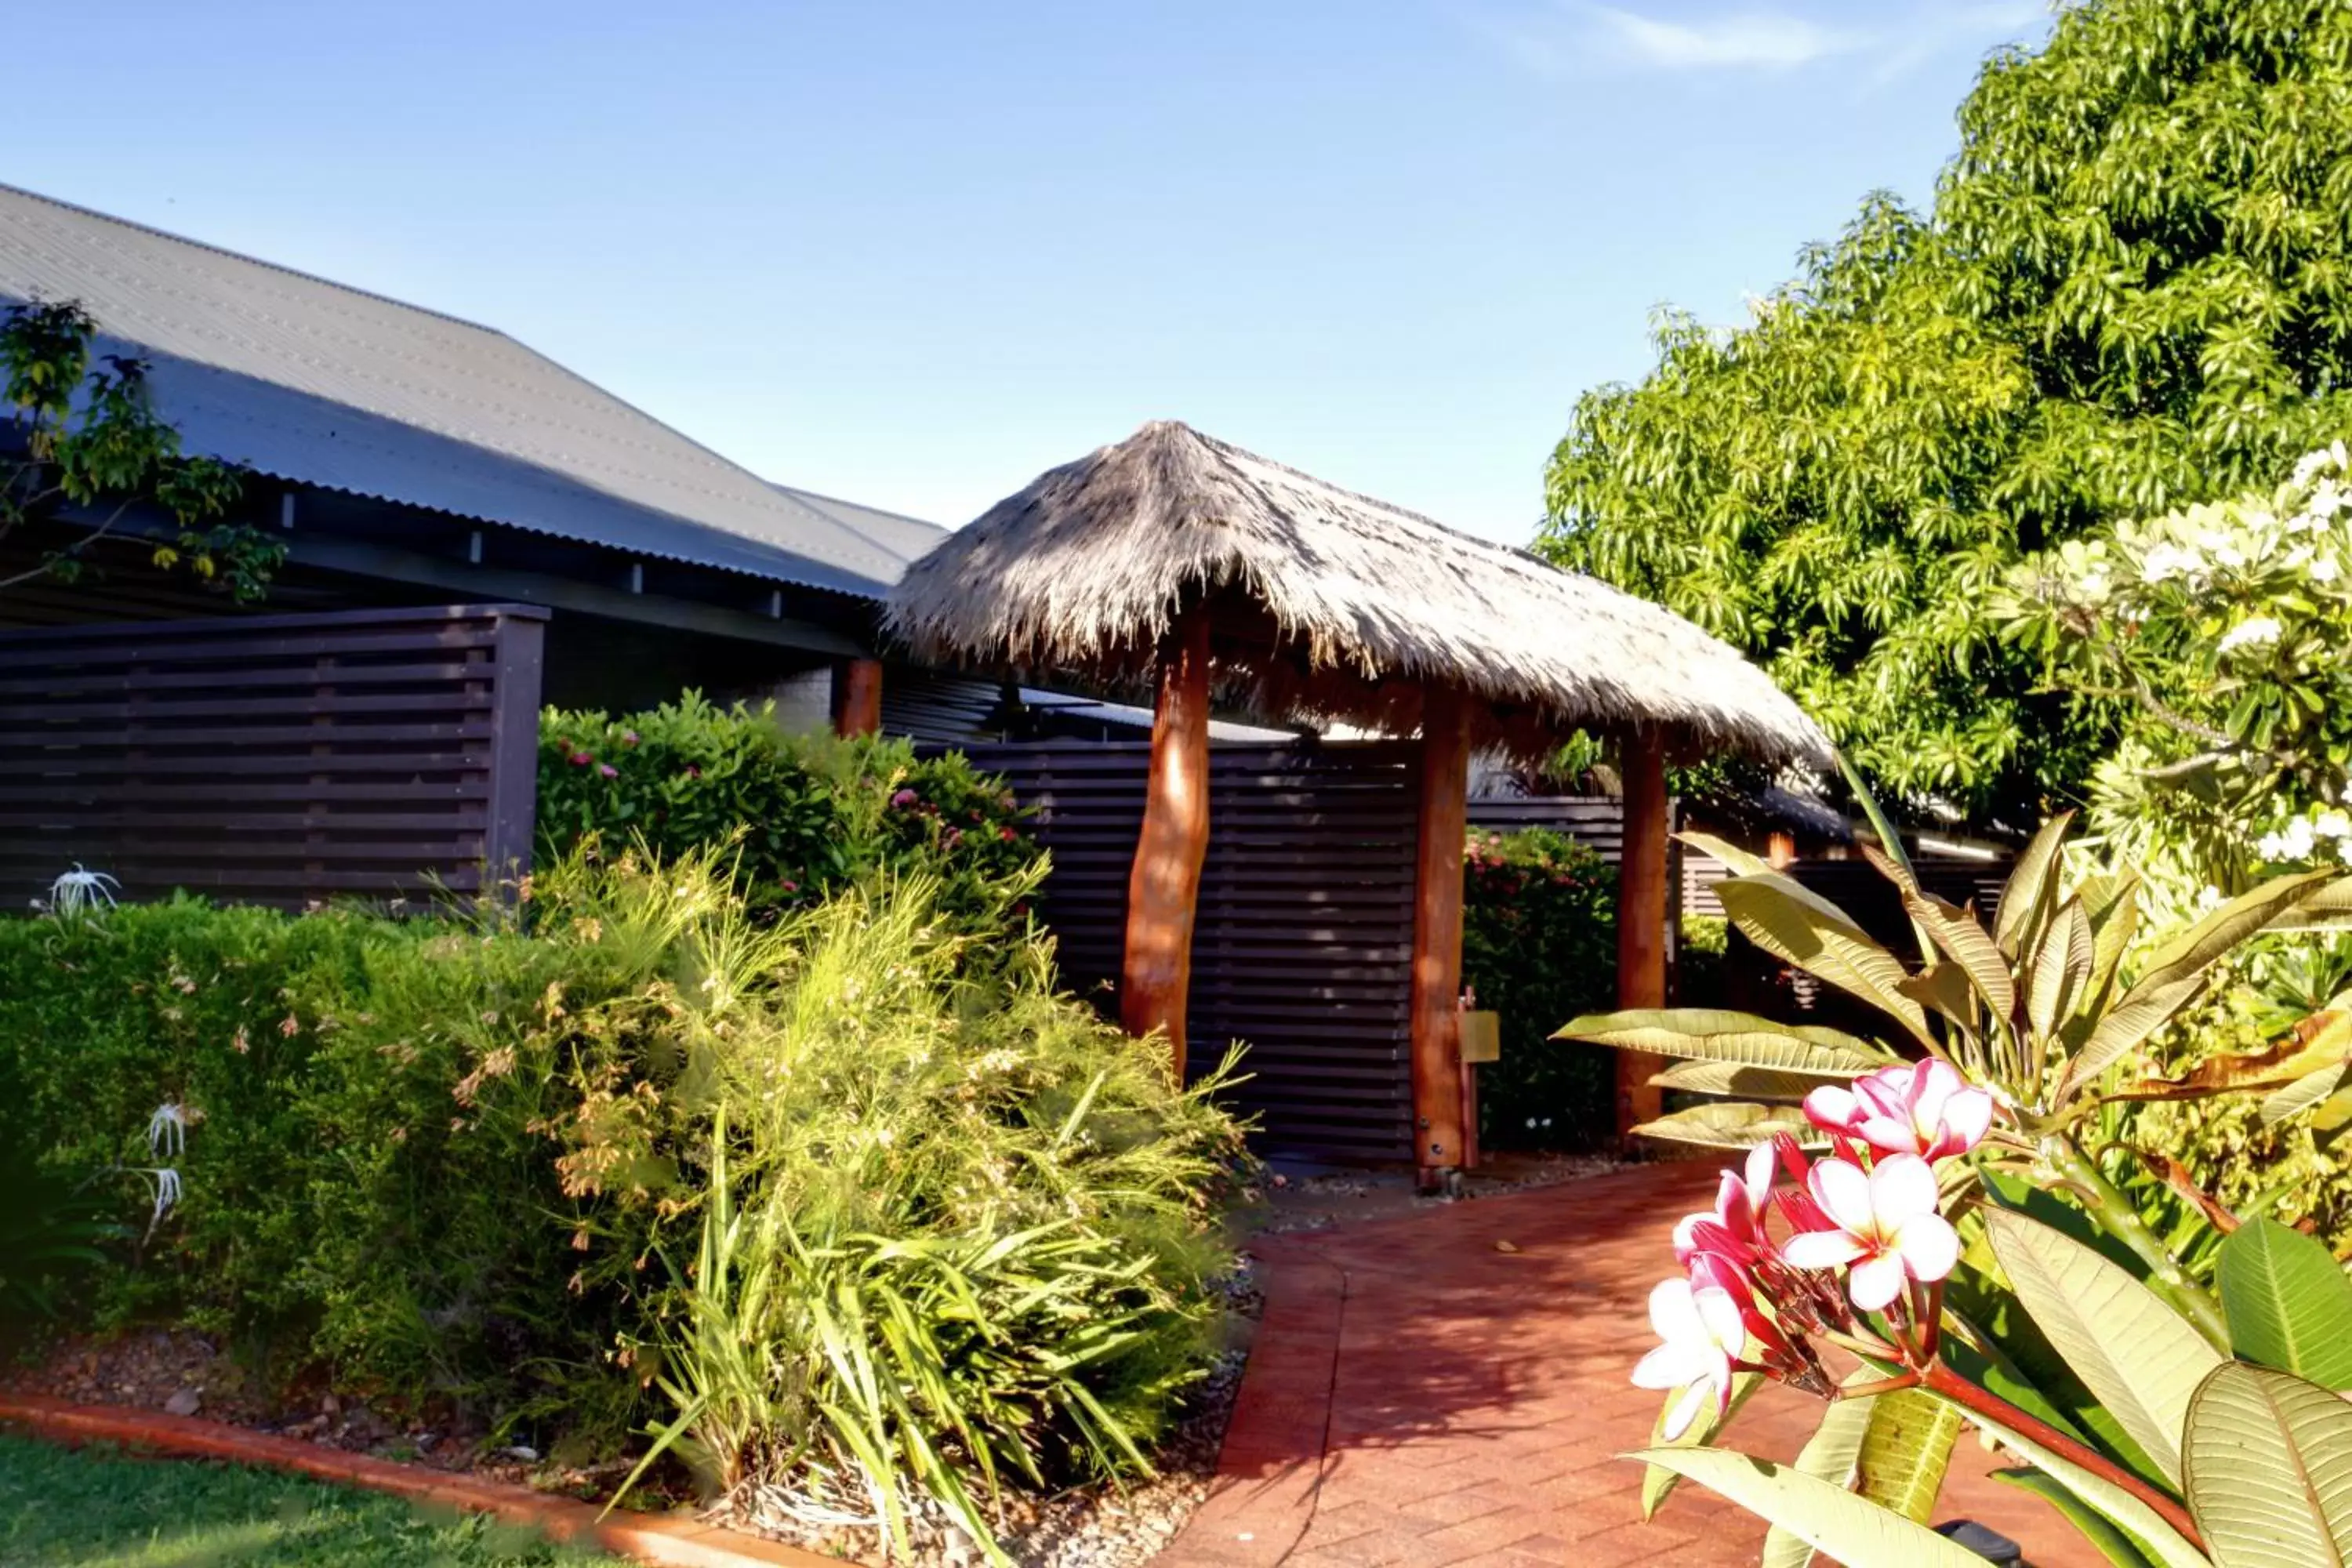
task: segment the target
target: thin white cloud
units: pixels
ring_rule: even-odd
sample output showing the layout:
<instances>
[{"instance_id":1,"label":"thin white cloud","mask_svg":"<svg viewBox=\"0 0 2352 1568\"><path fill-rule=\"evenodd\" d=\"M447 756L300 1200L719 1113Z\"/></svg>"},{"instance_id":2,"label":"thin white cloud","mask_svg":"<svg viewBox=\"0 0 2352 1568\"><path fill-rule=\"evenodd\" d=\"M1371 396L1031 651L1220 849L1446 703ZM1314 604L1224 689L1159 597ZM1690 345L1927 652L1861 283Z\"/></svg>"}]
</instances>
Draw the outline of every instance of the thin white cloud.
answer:
<instances>
[{"instance_id":1,"label":"thin white cloud","mask_svg":"<svg viewBox=\"0 0 2352 1568\"><path fill-rule=\"evenodd\" d=\"M1986 47L2020 35L2049 13L2049 0L1914 0L1908 5L1887 6L1870 26L1833 26L1789 9L1748 8L1666 16L1654 14L1651 5L1612 5L1592 0L1539 0L1507 13L1489 12L1471 18L1475 27L1522 68L1547 78L1579 78L1631 72L1787 71L1843 59L1874 85L1893 80L1948 48Z\"/></svg>"},{"instance_id":2,"label":"thin white cloud","mask_svg":"<svg viewBox=\"0 0 2352 1568\"><path fill-rule=\"evenodd\" d=\"M1788 68L1856 51L1869 43L1866 35L1823 26L1800 16L1769 13L1732 15L1694 23L1669 22L1611 5L1593 5L1583 7L1599 42L1612 55L1646 66L1671 70L1735 68Z\"/></svg>"}]
</instances>

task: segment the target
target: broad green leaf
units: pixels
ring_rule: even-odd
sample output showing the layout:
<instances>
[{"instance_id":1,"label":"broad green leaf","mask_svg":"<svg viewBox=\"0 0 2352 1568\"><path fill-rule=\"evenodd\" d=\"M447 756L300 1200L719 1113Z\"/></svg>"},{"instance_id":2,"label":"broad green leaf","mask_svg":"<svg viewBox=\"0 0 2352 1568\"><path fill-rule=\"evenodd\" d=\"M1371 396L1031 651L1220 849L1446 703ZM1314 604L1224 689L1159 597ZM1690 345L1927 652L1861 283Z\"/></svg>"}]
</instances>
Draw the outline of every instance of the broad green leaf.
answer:
<instances>
[{"instance_id":1,"label":"broad green leaf","mask_svg":"<svg viewBox=\"0 0 2352 1568\"><path fill-rule=\"evenodd\" d=\"M1727 914L1754 944L1889 1014L1927 1047L1935 1047L1919 1004L1900 991L1907 973L1901 963L1840 912L1822 913L1820 901L1790 894L1797 885L1783 878L1739 878L1717 883L1717 893Z\"/></svg>"},{"instance_id":2,"label":"broad green leaf","mask_svg":"<svg viewBox=\"0 0 2352 1568\"><path fill-rule=\"evenodd\" d=\"M2325 1245L2267 1217L2257 1217L2244 1223L2221 1242L2217 1259L2219 1291L2230 1329L2232 1352L2242 1359L2303 1377L2334 1390L2352 1389L2352 1284Z\"/></svg>"},{"instance_id":3,"label":"broad green leaf","mask_svg":"<svg viewBox=\"0 0 2352 1568\"><path fill-rule=\"evenodd\" d=\"M2260 1118L2264 1126L2273 1126L2299 1115L2327 1100L2342 1087L2352 1064L2337 1063L2310 1073L2264 1097L2260 1105Z\"/></svg>"},{"instance_id":4,"label":"broad green leaf","mask_svg":"<svg viewBox=\"0 0 2352 1568\"><path fill-rule=\"evenodd\" d=\"M2024 1307L2070 1367L2171 1480L2180 1476L2180 1434L2195 1387L2222 1358L2186 1320L2124 1270L2062 1233L2012 1212L1989 1209L1984 1217L1996 1257Z\"/></svg>"},{"instance_id":5,"label":"broad green leaf","mask_svg":"<svg viewBox=\"0 0 2352 1568\"><path fill-rule=\"evenodd\" d=\"M2027 1018L2037 1037L2049 1038L2074 1012L2091 976L2095 942L2085 911L2078 899L2069 898L2060 906L2034 955L2028 984Z\"/></svg>"},{"instance_id":6,"label":"broad green leaf","mask_svg":"<svg viewBox=\"0 0 2352 1568\"><path fill-rule=\"evenodd\" d=\"M1990 1431L2003 1443L2126 1531L2134 1543L2161 1568L2214 1568L2211 1560L2141 1499L2119 1486L1998 1421L1970 1410L1968 1418Z\"/></svg>"},{"instance_id":7,"label":"broad green leaf","mask_svg":"<svg viewBox=\"0 0 2352 1568\"><path fill-rule=\"evenodd\" d=\"M1981 1028L1981 998L1960 964L1945 961L1908 978L1900 986L1904 994L1972 1033Z\"/></svg>"},{"instance_id":8,"label":"broad green leaf","mask_svg":"<svg viewBox=\"0 0 2352 1568\"><path fill-rule=\"evenodd\" d=\"M2352 877L2346 877L2318 888L2305 897L2273 929L2289 930L2314 930L2335 929L2352 922Z\"/></svg>"},{"instance_id":9,"label":"broad green leaf","mask_svg":"<svg viewBox=\"0 0 2352 1568\"><path fill-rule=\"evenodd\" d=\"M1713 1009L1642 1009L1581 1016L1562 1026L1551 1037L1658 1055L1850 1078L1879 1068L1896 1058L1855 1037L1827 1027L1787 1026L1748 1014Z\"/></svg>"},{"instance_id":10,"label":"broad green leaf","mask_svg":"<svg viewBox=\"0 0 2352 1568\"><path fill-rule=\"evenodd\" d=\"M2147 957L2138 989L2199 974L2242 942L2284 920L2318 888L2338 875L2331 870L2281 875L2219 907L2187 930L2162 943Z\"/></svg>"},{"instance_id":11,"label":"broad green leaf","mask_svg":"<svg viewBox=\"0 0 2352 1568\"><path fill-rule=\"evenodd\" d=\"M1831 1483L1788 1467L1719 1448L1651 1448L1627 1457L1673 1468L1842 1563L1864 1565L1902 1564L1906 1568L1984 1568L1982 1560L1933 1531Z\"/></svg>"},{"instance_id":12,"label":"broad green leaf","mask_svg":"<svg viewBox=\"0 0 2352 1568\"><path fill-rule=\"evenodd\" d=\"M1707 1444L1721 1432L1764 1381L1761 1373L1736 1373L1732 1382L1728 1407L1719 1415L1711 1404L1703 1408L1696 1420L1677 1438L1664 1437L1663 1428L1675 1400L1670 1396L1662 1405L1651 1435L1652 1447L1689 1447ZM1652 1519L1681 1479L1677 1472L1654 1465L1645 1466L1640 1502L1643 1521Z\"/></svg>"},{"instance_id":13,"label":"broad green leaf","mask_svg":"<svg viewBox=\"0 0 2352 1568\"><path fill-rule=\"evenodd\" d=\"M2090 879L2079 889L2095 932L2094 969L2086 994L2087 1000L2094 1004L2107 991L2117 972L2123 955L2139 927L2138 881L2136 873Z\"/></svg>"},{"instance_id":14,"label":"broad green leaf","mask_svg":"<svg viewBox=\"0 0 2352 1568\"><path fill-rule=\"evenodd\" d=\"M1861 1494L1918 1523L1929 1523L1963 1420L1956 1410L1932 1396L1912 1389L1874 1399L1874 1409L1857 1464Z\"/></svg>"},{"instance_id":15,"label":"broad green leaf","mask_svg":"<svg viewBox=\"0 0 2352 1568\"><path fill-rule=\"evenodd\" d=\"M1935 896L1916 891L1906 894L1903 902L1913 919L1969 980L1992 1016L2005 1025L2016 1016L2017 995L2008 963L1996 942L1970 913Z\"/></svg>"},{"instance_id":16,"label":"broad green leaf","mask_svg":"<svg viewBox=\"0 0 2352 1568\"><path fill-rule=\"evenodd\" d=\"M1722 1150L1746 1150L1785 1132L1810 1147L1825 1146L1826 1139L1793 1107L1717 1101L1699 1104L1635 1126L1632 1131L1633 1135Z\"/></svg>"},{"instance_id":17,"label":"broad green leaf","mask_svg":"<svg viewBox=\"0 0 2352 1568\"><path fill-rule=\"evenodd\" d=\"M2039 1496L2069 1521L2091 1545L2117 1568L2153 1568L2151 1560L2124 1531L2053 1476L2039 1469L2019 1468L1994 1471L1993 1479Z\"/></svg>"},{"instance_id":18,"label":"broad green leaf","mask_svg":"<svg viewBox=\"0 0 2352 1568\"><path fill-rule=\"evenodd\" d=\"M1719 837L1700 831L1691 830L1676 835L1682 841L1730 867L1737 875L1774 875L1774 869L1767 859Z\"/></svg>"},{"instance_id":19,"label":"broad green leaf","mask_svg":"<svg viewBox=\"0 0 2352 1568\"><path fill-rule=\"evenodd\" d=\"M1793 1463L1799 1472L1851 1490L1854 1480L1858 1458L1870 1424L1874 1396L1833 1401L1825 1407L1821 1422ZM1812 1545L1776 1525L1767 1533L1759 1568L1807 1568L1815 1556ZM1856 1377L1876 1377L1875 1370L1865 1370Z\"/></svg>"},{"instance_id":20,"label":"broad green leaf","mask_svg":"<svg viewBox=\"0 0 2352 1568\"><path fill-rule=\"evenodd\" d=\"M2058 1093L2062 1101L2093 1081L2109 1067L2133 1050L2195 998L2207 981L2202 973L2155 984L2145 980L2129 991L2090 1033L2066 1069Z\"/></svg>"},{"instance_id":21,"label":"broad green leaf","mask_svg":"<svg viewBox=\"0 0 2352 1568\"><path fill-rule=\"evenodd\" d=\"M2068 811L2048 820L2020 856L2001 892L1995 912L1994 936L2002 952L2013 960L2020 958L2030 942L2035 939L2048 910L2054 906L2063 860L2062 848L2074 815Z\"/></svg>"},{"instance_id":22,"label":"broad green leaf","mask_svg":"<svg viewBox=\"0 0 2352 1568\"><path fill-rule=\"evenodd\" d=\"M1650 1083L1664 1089L1761 1101L1796 1103L1817 1087L1848 1081L1853 1075L1849 1072L1812 1073L1752 1067L1737 1063L1687 1059L1651 1076Z\"/></svg>"},{"instance_id":23,"label":"broad green leaf","mask_svg":"<svg viewBox=\"0 0 2352 1568\"><path fill-rule=\"evenodd\" d=\"M2338 1568L2352 1561L2352 1405L2315 1384L2269 1369L2226 1363L2206 1378L2193 1398L2186 1432L2186 1491L2190 1508L2218 1568Z\"/></svg>"}]
</instances>

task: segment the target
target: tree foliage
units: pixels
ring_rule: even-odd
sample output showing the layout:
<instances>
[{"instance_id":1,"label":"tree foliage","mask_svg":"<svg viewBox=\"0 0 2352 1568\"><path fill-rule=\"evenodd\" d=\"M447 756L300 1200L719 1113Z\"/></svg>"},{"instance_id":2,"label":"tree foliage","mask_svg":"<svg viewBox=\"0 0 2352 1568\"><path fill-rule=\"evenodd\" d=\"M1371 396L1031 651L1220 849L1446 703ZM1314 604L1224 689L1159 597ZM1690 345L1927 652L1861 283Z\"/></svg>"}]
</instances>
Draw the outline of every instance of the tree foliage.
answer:
<instances>
[{"instance_id":1,"label":"tree foliage","mask_svg":"<svg viewBox=\"0 0 2352 1568\"><path fill-rule=\"evenodd\" d=\"M92 356L96 322L73 301L11 305L0 319L0 407L8 423L0 428L0 542L27 527L54 524L69 531L62 543L46 544L38 564L0 579L0 589L43 577L68 583L79 581L89 567L89 547L100 540L122 537L138 511L151 508L164 520L161 531L141 531L152 564L161 570L183 569L244 603L261 598L285 552L281 543L229 517L243 495L243 470L232 464L182 454L179 435L150 405L145 361L124 355Z\"/></svg>"},{"instance_id":2,"label":"tree foliage","mask_svg":"<svg viewBox=\"0 0 2352 1568\"><path fill-rule=\"evenodd\" d=\"M2352 8L2339 0L2095 0L2063 11L2045 47L1992 57L1959 112L1961 142L1927 215L1877 194L1836 241L1808 248L1798 278L1758 303L1747 326L1713 331L1683 312L1660 317L1657 367L1641 384L1603 386L1582 398L1549 466L1544 547L1554 559L1664 603L1760 659L1881 786L2028 818L2050 797L2075 795L2098 748L2104 711L2094 699L2035 690L2036 661L2001 642L1986 605L2015 561L2119 516L2146 516L2247 487L2352 426Z\"/></svg>"}]
</instances>

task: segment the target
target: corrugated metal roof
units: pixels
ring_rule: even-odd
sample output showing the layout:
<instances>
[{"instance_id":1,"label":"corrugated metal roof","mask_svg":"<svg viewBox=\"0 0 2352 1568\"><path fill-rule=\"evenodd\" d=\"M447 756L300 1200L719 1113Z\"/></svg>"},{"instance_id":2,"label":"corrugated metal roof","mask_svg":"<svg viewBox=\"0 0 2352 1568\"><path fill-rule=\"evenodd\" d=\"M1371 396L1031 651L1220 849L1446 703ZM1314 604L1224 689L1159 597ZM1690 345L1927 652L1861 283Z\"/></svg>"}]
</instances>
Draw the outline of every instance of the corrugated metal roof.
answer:
<instances>
[{"instance_id":1,"label":"corrugated metal roof","mask_svg":"<svg viewBox=\"0 0 2352 1568\"><path fill-rule=\"evenodd\" d=\"M870 596L898 579L909 556L890 530L860 528L835 510L760 479L501 332L0 184L0 299L78 300L98 321L108 352L132 352L152 361L155 406L180 429L186 450L246 464L277 478L425 507L636 553Z\"/></svg>"},{"instance_id":2,"label":"corrugated metal roof","mask_svg":"<svg viewBox=\"0 0 2352 1568\"><path fill-rule=\"evenodd\" d=\"M773 488L793 500L820 512L865 537L894 556L904 566L918 559L948 536L949 529L936 523L775 482Z\"/></svg>"}]
</instances>

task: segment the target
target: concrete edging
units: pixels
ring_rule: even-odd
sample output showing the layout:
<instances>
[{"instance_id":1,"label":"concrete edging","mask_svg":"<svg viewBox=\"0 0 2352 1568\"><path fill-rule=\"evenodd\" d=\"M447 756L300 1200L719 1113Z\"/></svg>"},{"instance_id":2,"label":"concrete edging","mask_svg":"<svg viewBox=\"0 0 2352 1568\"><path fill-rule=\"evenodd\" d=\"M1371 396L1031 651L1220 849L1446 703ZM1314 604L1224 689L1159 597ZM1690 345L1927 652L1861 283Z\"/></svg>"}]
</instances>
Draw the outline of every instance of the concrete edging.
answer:
<instances>
[{"instance_id":1,"label":"concrete edging","mask_svg":"<svg viewBox=\"0 0 2352 1568\"><path fill-rule=\"evenodd\" d=\"M555 1540L595 1548L667 1568L844 1568L839 1559L679 1517L614 1513L600 1520L597 1506L506 1483L408 1465L221 1423L129 1407L78 1405L41 1396L0 1394L0 1422L69 1446L100 1440L173 1456L224 1460L302 1475L462 1510L492 1514L505 1521L534 1528Z\"/></svg>"}]
</instances>

